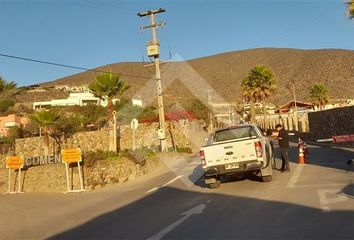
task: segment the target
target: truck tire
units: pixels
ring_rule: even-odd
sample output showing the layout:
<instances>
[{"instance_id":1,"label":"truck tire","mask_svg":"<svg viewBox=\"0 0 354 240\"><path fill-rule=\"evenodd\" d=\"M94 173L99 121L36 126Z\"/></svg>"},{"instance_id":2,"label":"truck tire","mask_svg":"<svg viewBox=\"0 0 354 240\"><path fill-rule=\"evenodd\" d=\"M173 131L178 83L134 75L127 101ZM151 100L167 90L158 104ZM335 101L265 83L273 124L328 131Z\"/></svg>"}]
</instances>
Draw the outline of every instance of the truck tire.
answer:
<instances>
[{"instance_id":1,"label":"truck tire","mask_svg":"<svg viewBox=\"0 0 354 240\"><path fill-rule=\"evenodd\" d=\"M209 184L209 188L214 189L219 188L221 184L220 181L221 180L218 180L214 183Z\"/></svg>"},{"instance_id":2,"label":"truck tire","mask_svg":"<svg viewBox=\"0 0 354 240\"><path fill-rule=\"evenodd\" d=\"M273 152L273 155L271 159L271 161L272 169L276 169L276 162L275 157Z\"/></svg>"},{"instance_id":3,"label":"truck tire","mask_svg":"<svg viewBox=\"0 0 354 240\"><path fill-rule=\"evenodd\" d=\"M269 176L262 176L262 181L264 182L268 182L272 181L272 175L267 175Z\"/></svg>"},{"instance_id":4,"label":"truck tire","mask_svg":"<svg viewBox=\"0 0 354 240\"><path fill-rule=\"evenodd\" d=\"M270 150L271 152L270 156L270 160L272 167L272 169L276 169L276 163L275 159L274 146L272 142L270 142L270 146L271 146Z\"/></svg>"}]
</instances>

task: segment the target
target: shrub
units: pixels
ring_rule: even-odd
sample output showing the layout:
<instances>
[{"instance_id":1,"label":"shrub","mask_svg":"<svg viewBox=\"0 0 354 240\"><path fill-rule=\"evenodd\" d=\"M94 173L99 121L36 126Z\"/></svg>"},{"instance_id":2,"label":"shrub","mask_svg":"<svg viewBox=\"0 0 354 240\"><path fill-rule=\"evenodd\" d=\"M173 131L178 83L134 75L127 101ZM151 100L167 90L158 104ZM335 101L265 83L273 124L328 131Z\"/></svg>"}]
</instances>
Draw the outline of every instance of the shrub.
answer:
<instances>
[{"instance_id":1,"label":"shrub","mask_svg":"<svg viewBox=\"0 0 354 240\"><path fill-rule=\"evenodd\" d=\"M118 119L120 123L125 124L129 124L133 118L135 118L139 120L140 123L142 119L143 119L156 116L157 113L156 108L152 107L145 107L145 108L135 105L132 104L131 100L126 99L122 99L121 101L116 103L114 107L114 108L117 112Z\"/></svg>"},{"instance_id":2,"label":"shrub","mask_svg":"<svg viewBox=\"0 0 354 240\"><path fill-rule=\"evenodd\" d=\"M0 113L3 113L7 111L8 109L9 111L9 108L15 105L15 102L13 100L7 99L3 99L5 100L0 100Z\"/></svg>"},{"instance_id":3,"label":"shrub","mask_svg":"<svg viewBox=\"0 0 354 240\"><path fill-rule=\"evenodd\" d=\"M143 148L134 150L127 150L121 151L120 156L125 157L132 161L132 162L144 165L146 160L150 158L155 158L157 154L150 149L146 147Z\"/></svg>"},{"instance_id":4,"label":"shrub","mask_svg":"<svg viewBox=\"0 0 354 240\"><path fill-rule=\"evenodd\" d=\"M116 153L111 151L103 151L99 150L97 151L90 151L86 152L83 154L83 158L84 164L85 164L89 167L95 166L96 162L103 160L118 160L119 158L119 154Z\"/></svg>"},{"instance_id":5,"label":"shrub","mask_svg":"<svg viewBox=\"0 0 354 240\"><path fill-rule=\"evenodd\" d=\"M177 145L177 149L176 149L178 153L186 153L190 154L193 153L192 149L188 147L178 147Z\"/></svg>"}]
</instances>

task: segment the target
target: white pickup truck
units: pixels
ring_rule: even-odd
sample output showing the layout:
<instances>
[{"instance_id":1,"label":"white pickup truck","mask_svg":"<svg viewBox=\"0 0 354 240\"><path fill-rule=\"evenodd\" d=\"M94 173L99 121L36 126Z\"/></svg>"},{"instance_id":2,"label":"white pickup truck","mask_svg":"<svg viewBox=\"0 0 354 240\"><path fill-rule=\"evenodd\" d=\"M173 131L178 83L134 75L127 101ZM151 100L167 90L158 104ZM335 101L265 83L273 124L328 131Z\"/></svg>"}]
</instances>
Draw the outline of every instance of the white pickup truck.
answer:
<instances>
[{"instance_id":1,"label":"white pickup truck","mask_svg":"<svg viewBox=\"0 0 354 240\"><path fill-rule=\"evenodd\" d=\"M220 177L224 175L238 174L248 172L260 173L263 182L268 182L272 180L272 173L274 158L273 146L271 142L255 124L241 124L239 125L215 130L209 137L207 141L200 151L200 155L203 169L205 182L210 188L216 188L220 186Z\"/></svg>"}]
</instances>

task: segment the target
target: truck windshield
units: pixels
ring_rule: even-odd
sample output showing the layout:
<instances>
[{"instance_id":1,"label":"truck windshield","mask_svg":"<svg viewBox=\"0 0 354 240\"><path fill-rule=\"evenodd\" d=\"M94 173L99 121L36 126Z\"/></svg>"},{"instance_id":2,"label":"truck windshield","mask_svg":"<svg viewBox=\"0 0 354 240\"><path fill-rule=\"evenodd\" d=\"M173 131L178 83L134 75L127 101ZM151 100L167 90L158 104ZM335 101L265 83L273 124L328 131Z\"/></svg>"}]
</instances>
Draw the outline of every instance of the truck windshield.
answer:
<instances>
[{"instance_id":1,"label":"truck windshield","mask_svg":"<svg viewBox=\"0 0 354 240\"><path fill-rule=\"evenodd\" d=\"M243 127L240 127L231 129L227 129L215 132L214 141L214 142L218 142L231 140L235 139L246 138L256 137L257 136L255 131L254 130L251 126L247 126Z\"/></svg>"}]
</instances>

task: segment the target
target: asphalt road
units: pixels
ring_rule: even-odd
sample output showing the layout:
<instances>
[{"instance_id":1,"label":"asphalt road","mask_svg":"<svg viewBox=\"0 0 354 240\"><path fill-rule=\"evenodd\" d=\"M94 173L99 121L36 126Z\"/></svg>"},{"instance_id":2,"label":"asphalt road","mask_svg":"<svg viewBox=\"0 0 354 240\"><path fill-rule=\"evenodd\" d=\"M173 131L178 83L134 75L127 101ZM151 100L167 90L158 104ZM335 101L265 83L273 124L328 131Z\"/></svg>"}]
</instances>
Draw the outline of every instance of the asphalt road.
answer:
<instances>
[{"instance_id":1,"label":"asphalt road","mask_svg":"<svg viewBox=\"0 0 354 240\"><path fill-rule=\"evenodd\" d=\"M162 159L167 167L162 167L153 174L128 183L114 186L98 191L75 194L42 194L0 195L0 239L176 239L354 239L354 166L346 164L348 160L354 159L354 151L334 148L310 146L310 157L306 165L291 164L291 173L274 172L273 181L268 183L260 182L260 178L253 176L226 179L219 189L208 189L200 179L201 171L198 157L179 157ZM297 148L291 147L291 160L297 160Z\"/></svg>"}]
</instances>

